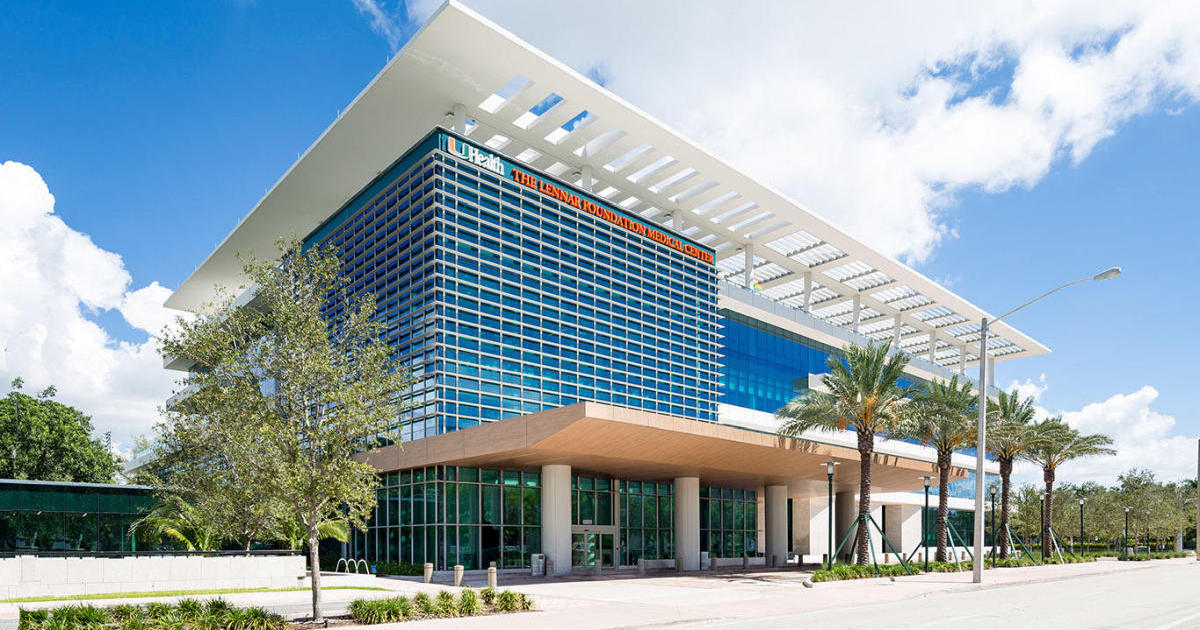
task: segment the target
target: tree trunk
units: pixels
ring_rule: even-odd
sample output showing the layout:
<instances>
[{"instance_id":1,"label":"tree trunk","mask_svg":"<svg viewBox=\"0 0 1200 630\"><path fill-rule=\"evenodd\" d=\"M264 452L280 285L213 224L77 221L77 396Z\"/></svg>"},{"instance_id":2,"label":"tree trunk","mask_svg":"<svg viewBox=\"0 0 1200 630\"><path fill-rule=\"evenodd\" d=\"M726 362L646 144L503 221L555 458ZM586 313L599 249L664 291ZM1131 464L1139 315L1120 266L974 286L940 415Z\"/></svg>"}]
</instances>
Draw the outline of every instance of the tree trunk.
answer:
<instances>
[{"instance_id":1,"label":"tree trunk","mask_svg":"<svg viewBox=\"0 0 1200 630\"><path fill-rule=\"evenodd\" d=\"M308 532L309 554L309 559L311 579L312 597L312 618L313 622L318 623L322 622L323 618L321 610L321 601L322 597L320 583L319 548L318 533L315 525L310 527Z\"/></svg>"},{"instance_id":2,"label":"tree trunk","mask_svg":"<svg viewBox=\"0 0 1200 630\"><path fill-rule=\"evenodd\" d=\"M1044 503L1045 523L1046 530L1042 532L1042 549L1043 557L1048 557L1051 552L1051 546L1047 534L1052 527L1053 509L1052 511L1053 495L1053 487L1055 476L1055 472L1053 468L1044 468L1045 495Z\"/></svg>"},{"instance_id":3,"label":"tree trunk","mask_svg":"<svg viewBox=\"0 0 1200 630\"><path fill-rule=\"evenodd\" d=\"M1014 462L1010 459L1001 459L999 463L1000 470L1002 499L1001 503L1000 528L998 541L999 547L999 557L1007 560L1011 542L1009 538L1009 505L1010 479Z\"/></svg>"},{"instance_id":4,"label":"tree trunk","mask_svg":"<svg viewBox=\"0 0 1200 630\"><path fill-rule=\"evenodd\" d=\"M937 544L936 561L946 563L949 559L947 552L948 537L947 533L948 503L948 488L951 459L951 451L947 449L946 451L939 450L938 455L939 489L938 517L937 522Z\"/></svg>"},{"instance_id":5,"label":"tree trunk","mask_svg":"<svg viewBox=\"0 0 1200 630\"><path fill-rule=\"evenodd\" d=\"M868 545L867 518L870 513L871 469L872 464L874 436L871 432L858 431L858 447L860 454L860 491L858 528L856 536L857 557L856 562L860 565L867 565L870 560L870 551Z\"/></svg>"}]
</instances>

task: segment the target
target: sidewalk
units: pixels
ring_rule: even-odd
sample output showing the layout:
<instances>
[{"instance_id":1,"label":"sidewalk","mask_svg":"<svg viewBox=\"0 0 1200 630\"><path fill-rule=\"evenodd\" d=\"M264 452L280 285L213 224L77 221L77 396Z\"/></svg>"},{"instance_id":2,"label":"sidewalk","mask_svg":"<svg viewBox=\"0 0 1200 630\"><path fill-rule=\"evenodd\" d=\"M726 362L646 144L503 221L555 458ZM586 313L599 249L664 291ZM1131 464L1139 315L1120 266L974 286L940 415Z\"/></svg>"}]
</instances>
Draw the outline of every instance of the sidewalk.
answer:
<instances>
[{"instance_id":1,"label":"sidewalk","mask_svg":"<svg viewBox=\"0 0 1200 630\"><path fill-rule=\"evenodd\" d=\"M1131 573L1164 566L1200 565L1192 558L1139 562L1100 561L1078 564L986 570L982 586L971 583L971 572L924 574L910 577L869 579L815 584L812 589L802 586L810 573L794 569L690 573L663 572L640 576L633 572L610 573L598 579L585 574L562 579L503 576L499 586L531 595L539 611L531 613L420 621L371 626L380 630L415 630L426 627L551 629L568 628L583 630L714 623L911 600L937 594L962 592L1117 573ZM378 583L388 591L338 590L324 592L324 608L327 614L343 613L351 600L456 590L453 586L400 579L379 579ZM233 594L220 596L236 606L262 606L290 617L305 616L311 605L309 591ZM19 608L55 607L71 602L38 602L22 604L0 604L0 628L14 627ZM97 606L155 601L177 601L180 597L84 601Z\"/></svg>"},{"instance_id":2,"label":"sidewalk","mask_svg":"<svg viewBox=\"0 0 1200 630\"><path fill-rule=\"evenodd\" d=\"M532 595L540 611L534 613L396 623L370 627L374 630L415 630L426 627L552 629L593 630L712 623L911 600L941 593L962 592L1117 573L1133 573L1167 565L1199 565L1191 558L1139 562L1098 561L1091 563L991 570L985 571L983 585L973 585L971 573L929 574L894 579L884 578L815 584L810 590L802 585L809 574L795 570L755 571L746 573L631 576L610 579L545 581L508 587Z\"/></svg>"}]
</instances>

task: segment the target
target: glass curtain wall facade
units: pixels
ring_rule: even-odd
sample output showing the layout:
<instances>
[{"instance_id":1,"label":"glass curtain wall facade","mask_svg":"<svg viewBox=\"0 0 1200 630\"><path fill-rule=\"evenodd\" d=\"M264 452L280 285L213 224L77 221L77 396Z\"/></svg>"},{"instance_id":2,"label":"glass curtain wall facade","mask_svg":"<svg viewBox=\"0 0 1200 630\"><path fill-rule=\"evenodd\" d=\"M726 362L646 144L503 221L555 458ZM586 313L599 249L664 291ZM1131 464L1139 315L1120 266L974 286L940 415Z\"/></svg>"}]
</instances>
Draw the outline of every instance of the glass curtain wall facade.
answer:
<instances>
[{"instance_id":1,"label":"glass curtain wall facade","mask_svg":"<svg viewBox=\"0 0 1200 630\"><path fill-rule=\"evenodd\" d=\"M484 569L494 560L500 568L529 568L531 554L541 552L541 489L539 473L471 467L435 466L380 475L377 508L365 532L354 531L349 547L350 556L371 562L432 563L441 571L460 563L467 569ZM572 476L572 523L577 526L612 527L617 538L615 561L624 566L636 565L640 557L649 560L674 558L673 483L579 475ZM756 554L757 496L756 491L704 486L701 490L701 547L715 557L737 557ZM576 564L582 566L591 561L577 555Z\"/></svg>"},{"instance_id":2,"label":"glass curtain wall facade","mask_svg":"<svg viewBox=\"0 0 1200 630\"><path fill-rule=\"evenodd\" d=\"M416 564L431 562L440 570L459 564L471 569L485 568L494 560L500 568L529 567L531 554L540 552L540 479L538 473L470 467L435 466L381 475L376 510L365 532L354 532L350 546L351 556L372 562L394 562Z\"/></svg>"},{"instance_id":3,"label":"glass curtain wall facade","mask_svg":"<svg viewBox=\"0 0 1200 630\"><path fill-rule=\"evenodd\" d=\"M326 246L338 254L357 291L374 293L387 328L387 339L418 380L408 397L414 404L387 438L405 441L583 401L596 401L708 421L716 420L719 343L716 310L716 273L711 252L609 207L604 203L440 130L418 145L306 240L306 246Z\"/></svg>"},{"instance_id":4,"label":"glass curtain wall facade","mask_svg":"<svg viewBox=\"0 0 1200 630\"><path fill-rule=\"evenodd\" d=\"M117 485L81 484L42 482L0 481L0 552L128 552L153 548L146 540L135 540L130 533L130 526L154 505L149 489Z\"/></svg>"}]
</instances>

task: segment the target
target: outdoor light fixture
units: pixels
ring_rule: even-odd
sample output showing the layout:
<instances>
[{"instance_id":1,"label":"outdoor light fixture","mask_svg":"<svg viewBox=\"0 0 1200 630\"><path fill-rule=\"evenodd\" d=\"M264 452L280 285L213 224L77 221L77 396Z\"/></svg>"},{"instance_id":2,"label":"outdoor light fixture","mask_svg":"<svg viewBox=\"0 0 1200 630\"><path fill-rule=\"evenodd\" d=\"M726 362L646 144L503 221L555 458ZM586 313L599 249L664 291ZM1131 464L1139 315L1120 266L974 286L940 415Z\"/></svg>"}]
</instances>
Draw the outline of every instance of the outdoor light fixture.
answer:
<instances>
[{"instance_id":1,"label":"outdoor light fixture","mask_svg":"<svg viewBox=\"0 0 1200 630\"><path fill-rule=\"evenodd\" d=\"M1057 287L989 321L986 316L981 319L980 337L978 354L979 372L977 384L978 395L977 444L986 445L987 403L987 394L988 344L989 324L994 324L1036 302L1066 288L1086 281L1111 279L1120 275L1121 267L1112 267L1104 271ZM983 502L986 448L977 448L975 474L975 514L979 516L984 510ZM974 525L974 558L980 558L983 554L983 521L976 517ZM973 583L982 583L983 562L974 562L973 567Z\"/></svg>"},{"instance_id":2,"label":"outdoor light fixture","mask_svg":"<svg viewBox=\"0 0 1200 630\"><path fill-rule=\"evenodd\" d=\"M1085 500L1082 496L1079 499L1080 515L1080 549L1081 557L1084 550L1084 546L1086 542L1084 530L1084 511L1083 511Z\"/></svg>"},{"instance_id":3,"label":"outdoor light fixture","mask_svg":"<svg viewBox=\"0 0 1200 630\"><path fill-rule=\"evenodd\" d=\"M925 501L924 511L922 514L922 541L921 541L924 559L924 569L927 573L929 569L928 552L927 525L929 508L929 490L933 477L928 475L922 477L924 483Z\"/></svg>"},{"instance_id":4,"label":"outdoor light fixture","mask_svg":"<svg viewBox=\"0 0 1200 630\"><path fill-rule=\"evenodd\" d=\"M834 550L832 545L833 535L833 482L834 468L840 462L828 461L825 464L828 480L828 513L827 550L827 569L832 571L833 555Z\"/></svg>"},{"instance_id":5,"label":"outdoor light fixture","mask_svg":"<svg viewBox=\"0 0 1200 630\"><path fill-rule=\"evenodd\" d=\"M1128 559L1128 539L1129 519L1130 507L1124 507L1125 517L1125 523L1123 539L1123 545L1122 554L1123 558Z\"/></svg>"},{"instance_id":6,"label":"outdoor light fixture","mask_svg":"<svg viewBox=\"0 0 1200 630\"><path fill-rule=\"evenodd\" d=\"M995 513L995 499L997 491L997 487L995 483L992 483L989 487L989 491L991 499L991 527L993 539L991 547L992 567L995 568L996 556L996 536Z\"/></svg>"}]
</instances>

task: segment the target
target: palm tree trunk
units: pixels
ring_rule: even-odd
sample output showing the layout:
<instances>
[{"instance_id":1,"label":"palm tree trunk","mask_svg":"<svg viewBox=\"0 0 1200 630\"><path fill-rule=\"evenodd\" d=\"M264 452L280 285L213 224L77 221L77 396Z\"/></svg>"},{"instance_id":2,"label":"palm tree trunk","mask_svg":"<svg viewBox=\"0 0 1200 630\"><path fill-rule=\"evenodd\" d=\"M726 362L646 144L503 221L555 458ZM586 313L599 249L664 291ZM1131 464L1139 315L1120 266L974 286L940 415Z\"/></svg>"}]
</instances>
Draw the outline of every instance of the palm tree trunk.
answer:
<instances>
[{"instance_id":1,"label":"palm tree trunk","mask_svg":"<svg viewBox=\"0 0 1200 630\"><path fill-rule=\"evenodd\" d=\"M870 558L870 551L868 547L868 533L866 525L866 518L870 513L871 470L873 451L874 434L868 432L860 431L858 435L858 448L860 455L860 481L859 522L856 538L857 557L856 562L860 565L868 565Z\"/></svg>"},{"instance_id":2,"label":"palm tree trunk","mask_svg":"<svg viewBox=\"0 0 1200 630\"><path fill-rule=\"evenodd\" d=\"M1013 459L1001 459L999 463L1000 469L1002 499L1001 503L1000 526L998 543L999 547L999 557L1007 560L1009 547L1011 543L1008 533L1010 480L1013 466Z\"/></svg>"},{"instance_id":3,"label":"palm tree trunk","mask_svg":"<svg viewBox=\"0 0 1200 630\"><path fill-rule=\"evenodd\" d=\"M315 524L310 526L308 534L309 550L309 563L311 568L312 608L312 619L314 623L319 623L323 621L321 609L321 604L322 596L320 584L319 545L317 528Z\"/></svg>"},{"instance_id":4,"label":"palm tree trunk","mask_svg":"<svg viewBox=\"0 0 1200 630\"><path fill-rule=\"evenodd\" d=\"M937 530L937 544L936 561L941 562L948 562L947 548L948 491L949 476L951 459L951 451L939 449L938 456L939 488L939 496Z\"/></svg>"},{"instance_id":5,"label":"palm tree trunk","mask_svg":"<svg viewBox=\"0 0 1200 630\"><path fill-rule=\"evenodd\" d=\"M1046 533L1052 528L1053 509L1052 511L1053 497L1053 487L1055 476L1054 468L1044 468L1045 496L1044 503L1045 523L1046 531L1042 531L1042 549L1043 557L1047 557L1051 552L1051 546Z\"/></svg>"}]
</instances>

